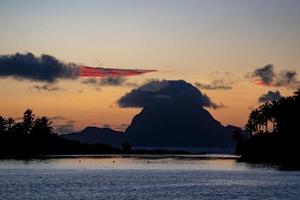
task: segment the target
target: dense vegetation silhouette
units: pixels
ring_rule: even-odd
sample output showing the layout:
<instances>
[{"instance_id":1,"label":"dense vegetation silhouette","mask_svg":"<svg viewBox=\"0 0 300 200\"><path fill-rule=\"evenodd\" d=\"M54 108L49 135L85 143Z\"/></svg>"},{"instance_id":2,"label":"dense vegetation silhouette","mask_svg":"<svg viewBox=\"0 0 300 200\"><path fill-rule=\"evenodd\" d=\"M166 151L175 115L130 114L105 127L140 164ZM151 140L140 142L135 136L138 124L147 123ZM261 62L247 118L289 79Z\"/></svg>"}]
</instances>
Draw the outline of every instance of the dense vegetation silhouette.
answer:
<instances>
[{"instance_id":1,"label":"dense vegetation silhouette","mask_svg":"<svg viewBox=\"0 0 300 200\"><path fill-rule=\"evenodd\" d=\"M159 149L155 150L131 150L132 146L128 143L123 143L118 147L114 147L108 144L96 143L92 144L84 143L67 139L56 134L51 124L52 122L46 117L36 118L31 109L29 109L24 112L23 118L21 122L17 122L12 118L5 119L0 116L0 158L29 158L37 156L61 155L104 154L124 154L122 153L143 154L147 153L156 154L185 154L190 152L182 151L163 150Z\"/></svg>"},{"instance_id":2,"label":"dense vegetation silhouette","mask_svg":"<svg viewBox=\"0 0 300 200\"><path fill-rule=\"evenodd\" d=\"M84 144L77 142L64 139L58 136L54 131L51 125L51 121L46 117L36 118L32 111L28 109L24 113L22 122L17 122L12 118L5 119L0 116L0 154L2 157L9 156L26 156L39 155L62 154L78 154L101 153L120 153L122 149L118 148L114 148L109 145L105 144Z\"/></svg>"},{"instance_id":3,"label":"dense vegetation silhouette","mask_svg":"<svg viewBox=\"0 0 300 200\"><path fill-rule=\"evenodd\" d=\"M300 159L300 89L298 89L293 96L287 97L283 97L278 101L269 101L261 105L250 113L249 118L244 130L241 129L234 131L234 137L237 142L236 152L241 155L241 160L248 161L278 162L295 162L299 163Z\"/></svg>"}]
</instances>

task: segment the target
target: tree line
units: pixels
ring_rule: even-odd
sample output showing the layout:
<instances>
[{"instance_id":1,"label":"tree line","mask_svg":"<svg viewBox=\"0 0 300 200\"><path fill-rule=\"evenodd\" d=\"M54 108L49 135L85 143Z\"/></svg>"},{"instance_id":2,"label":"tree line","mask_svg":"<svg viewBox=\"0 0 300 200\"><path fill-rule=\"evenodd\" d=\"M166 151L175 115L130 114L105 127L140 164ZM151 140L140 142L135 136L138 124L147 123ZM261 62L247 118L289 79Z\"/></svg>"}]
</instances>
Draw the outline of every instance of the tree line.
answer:
<instances>
[{"instance_id":1,"label":"tree line","mask_svg":"<svg viewBox=\"0 0 300 200\"><path fill-rule=\"evenodd\" d=\"M95 145L84 144L77 142L61 138L54 131L51 120L47 116L36 118L31 109L27 109L24 113L21 121L19 122L12 118L8 118L6 119L0 116L0 156L4 157L8 157L23 156L28 157L38 155L66 154L81 154L104 153L120 153L121 149L112 147L106 144L93 144Z\"/></svg>"},{"instance_id":2,"label":"tree line","mask_svg":"<svg viewBox=\"0 0 300 200\"><path fill-rule=\"evenodd\" d=\"M236 152L241 155L241 160L256 161L272 161L276 162L287 161L300 161L300 154L299 156L300 148L300 89L298 89L293 96L283 97L277 101L268 101L258 107L251 112L244 130L240 129L234 131L234 137L237 142Z\"/></svg>"}]
</instances>

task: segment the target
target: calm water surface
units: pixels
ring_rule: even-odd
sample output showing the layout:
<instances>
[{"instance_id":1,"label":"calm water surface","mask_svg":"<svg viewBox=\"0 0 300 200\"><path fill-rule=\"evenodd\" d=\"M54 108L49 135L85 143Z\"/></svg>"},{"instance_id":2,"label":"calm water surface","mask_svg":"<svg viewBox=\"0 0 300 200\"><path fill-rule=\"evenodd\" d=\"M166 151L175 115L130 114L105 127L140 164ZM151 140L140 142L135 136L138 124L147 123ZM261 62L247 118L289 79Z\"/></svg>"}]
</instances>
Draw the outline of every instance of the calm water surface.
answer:
<instances>
[{"instance_id":1,"label":"calm water surface","mask_svg":"<svg viewBox=\"0 0 300 200\"><path fill-rule=\"evenodd\" d=\"M16 160L0 160L0 199L122 199L141 199L145 200L162 199L262 199L300 199L300 171L283 171L271 166L259 165L252 165L238 162L233 158L225 156L170 156L133 156L129 157L115 156L103 156L101 157L78 157L20 161Z\"/></svg>"}]
</instances>

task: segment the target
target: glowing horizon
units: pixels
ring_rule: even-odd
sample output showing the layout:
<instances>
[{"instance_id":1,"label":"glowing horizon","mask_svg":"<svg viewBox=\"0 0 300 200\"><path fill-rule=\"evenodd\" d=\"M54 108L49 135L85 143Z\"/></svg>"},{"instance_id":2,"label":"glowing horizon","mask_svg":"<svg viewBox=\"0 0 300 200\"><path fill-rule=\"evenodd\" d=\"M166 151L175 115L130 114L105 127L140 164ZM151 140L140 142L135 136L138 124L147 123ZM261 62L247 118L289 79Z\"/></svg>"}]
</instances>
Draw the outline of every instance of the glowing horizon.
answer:
<instances>
[{"instance_id":1,"label":"glowing horizon","mask_svg":"<svg viewBox=\"0 0 300 200\"><path fill-rule=\"evenodd\" d=\"M79 79L79 70L75 74L67 68L61 71L36 73L40 70L11 71L18 74L7 76L7 70L0 75L1 92L0 105L0 115L7 117L19 117L25 109L30 108L38 115L57 116L54 121L54 126L67 125L75 130L79 130L89 125L101 126L108 125L114 128L125 127L141 109L135 108L119 108L115 102L125 94L151 80L184 80L192 84L218 104L224 104L223 109L208 109L212 116L224 125L230 124L241 126L245 124L250 110L259 104L258 99L270 91L283 96L291 95L299 85L300 47L300 6L299 2L291 0L283 1L275 0L270 2L246 1L202 1L190 0L184 3L177 1L156 1L152 4L144 0L133 2L128 0L116 1L75 1L71 3L67 1L42 2L29 0L25 2L15 1L5 1L0 3L0 23L5 29L1 30L0 41L0 55L13 55L19 52L24 55L30 52L39 58L45 54L53 56L64 64L76 63L76 67L85 66L100 66L96 68L81 68L85 71ZM263 70L255 71L266 68L270 74ZM107 68L102 66L117 66Z\"/></svg>"}]
</instances>

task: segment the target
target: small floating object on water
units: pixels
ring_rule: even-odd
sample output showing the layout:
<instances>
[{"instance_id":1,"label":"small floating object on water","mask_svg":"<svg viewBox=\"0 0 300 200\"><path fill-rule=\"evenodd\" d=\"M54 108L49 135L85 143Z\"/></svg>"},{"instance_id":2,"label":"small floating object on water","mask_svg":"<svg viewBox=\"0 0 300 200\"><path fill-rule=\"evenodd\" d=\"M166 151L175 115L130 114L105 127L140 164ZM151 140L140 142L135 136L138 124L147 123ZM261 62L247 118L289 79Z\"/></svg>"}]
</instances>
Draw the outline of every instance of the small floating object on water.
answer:
<instances>
[{"instance_id":1,"label":"small floating object on water","mask_svg":"<svg viewBox=\"0 0 300 200\"><path fill-rule=\"evenodd\" d=\"M81 160L77 161L80 163L81 163Z\"/></svg>"},{"instance_id":2,"label":"small floating object on water","mask_svg":"<svg viewBox=\"0 0 300 200\"><path fill-rule=\"evenodd\" d=\"M115 163L114 159L113 162L114 163Z\"/></svg>"}]
</instances>

